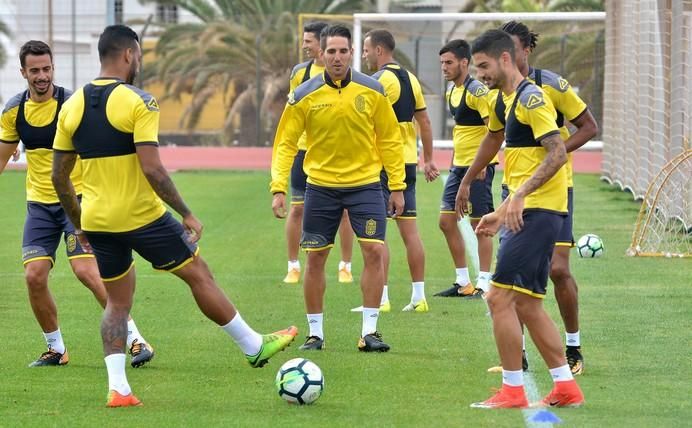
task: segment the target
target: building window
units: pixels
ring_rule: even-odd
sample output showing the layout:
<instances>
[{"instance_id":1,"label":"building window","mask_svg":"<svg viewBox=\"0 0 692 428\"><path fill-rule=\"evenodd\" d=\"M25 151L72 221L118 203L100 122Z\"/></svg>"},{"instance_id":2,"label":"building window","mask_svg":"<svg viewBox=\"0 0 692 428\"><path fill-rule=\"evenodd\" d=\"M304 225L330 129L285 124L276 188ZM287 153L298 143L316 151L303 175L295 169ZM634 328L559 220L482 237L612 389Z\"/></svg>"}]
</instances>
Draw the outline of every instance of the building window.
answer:
<instances>
[{"instance_id":1,"label":"building window","mask_svg":"<svg viewBox=\"0 0 692 428\"><path fill-rule=\"evenodd\" d=\"M123 22L123 11L124 7L123 5L124 1L122 0L115 0L113 4L114 6L114 23L117 24L122 24Z\"/></svg>"},{"instance_id":2,"label":"building window","mask_svg":"<svg viewBox=\"0 0 692 428\"><path fill-rule=\"evenodd\" d=\"M156 11L156 18L158 22L166 24L174 24L178 22L178 10L176 5L166 4L158 4Z\"/></svg>"}]
</instances>

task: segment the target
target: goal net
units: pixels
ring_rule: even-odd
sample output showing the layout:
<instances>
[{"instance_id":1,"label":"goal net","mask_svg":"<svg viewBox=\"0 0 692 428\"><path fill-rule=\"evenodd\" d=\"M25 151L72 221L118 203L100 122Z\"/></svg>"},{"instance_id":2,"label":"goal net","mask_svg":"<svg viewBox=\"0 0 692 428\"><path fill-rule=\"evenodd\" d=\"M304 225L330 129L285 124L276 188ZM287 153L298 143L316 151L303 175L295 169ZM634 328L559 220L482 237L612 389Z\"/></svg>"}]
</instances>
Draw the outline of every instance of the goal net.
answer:
<instances>
[{"instance_id":1,"label":"goal net","mask_svg":"<svg viewBox=\"0 0 692 428\"><path fill-rule=\"evenodd\" d=\"M627 251L628 255L635 256L692 257L692 180L692 148L682 153L666 164L653 180L649 186L644 196L630 247Z\"/></svg>"},{"instance_id":2,"label":"goal net","mask_svg":"<svg viewBox=\"0 0 692 428\"><path fill-rule=\"evenodd\" d=\"M647 0L631 1L607 0L604 102L603 138L604 142L602 171L604 179L631 192L636 199L642 198L658 173L667 163L690 147L689 143L692 128L692 0L677 0L671 1Z\"/></svg>"}]
</instances>

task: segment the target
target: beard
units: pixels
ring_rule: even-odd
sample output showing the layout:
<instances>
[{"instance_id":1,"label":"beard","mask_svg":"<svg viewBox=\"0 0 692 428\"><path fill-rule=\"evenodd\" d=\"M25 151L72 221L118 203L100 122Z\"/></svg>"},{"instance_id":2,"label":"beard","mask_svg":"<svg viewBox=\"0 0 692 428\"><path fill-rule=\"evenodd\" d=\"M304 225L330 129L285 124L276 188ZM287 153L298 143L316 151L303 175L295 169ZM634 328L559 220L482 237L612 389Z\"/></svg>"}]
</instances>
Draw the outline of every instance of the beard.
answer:
<instances>
[{"instance_id":1,"label":"beard","mask_svg":"<svg viewBox=\"0 0 692 428\"><path fill-rule=\"evenodd\" d=\"M126 83L132 85L138 73L138 68L134 66L134 63L133 66L129 71L126 81Z\"/></svg>"},{"instance_id":2,"label":"beard","mask_svg":"<svg viewBox=\"0 0 692 428\"><path fill-rule=\"evenodd\" d=\"M30 85L32 90L35 94L40 96L44 95L50 91L52 87L52 83L51 81L47 81L47 82L42 81L40 82L35 82L31 85ZM38 87L38 83L47 83L46 88L44 89L39 89Z\"/></svg>"}]
</instances>

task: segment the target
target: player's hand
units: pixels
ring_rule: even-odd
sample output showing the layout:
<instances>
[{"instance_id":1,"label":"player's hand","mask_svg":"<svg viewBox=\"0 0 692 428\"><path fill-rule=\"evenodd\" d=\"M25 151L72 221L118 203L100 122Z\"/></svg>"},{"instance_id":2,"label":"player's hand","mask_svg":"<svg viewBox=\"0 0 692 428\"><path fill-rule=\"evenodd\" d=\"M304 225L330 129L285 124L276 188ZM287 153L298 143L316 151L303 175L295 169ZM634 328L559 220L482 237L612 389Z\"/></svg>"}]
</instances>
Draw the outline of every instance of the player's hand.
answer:
<instances>
[{"instance_id":1,"label":"player's hand","mask_svg":"<svg viewBox=\"0 0 692 428\"><path fill-rule=\"evenodd\" d=\"M183 218L183 227L186 233L188 242L190 243L194 243L198 242L201 237L202 233L203 225L193 214L189 214Z\"/></svg>"},{"instance_id":2,"label":"player's hand","mask_svg":"<svg viewBox=\"0 0 692 428\"><path fill-rule=\"evenodd\" d=\"M488 168L484 168L476 175L475 180L484 181L486 176L486 169Z\"/></svg>"},{"instance_id":3,"label":"player's hand","mask_svg":"<svg viewBox=\"0 0 692 428\"><path fill-rule=\"evenodd\" d=\"M21 154L19 149L16 149L12 155L12 160L13 162L17 162L19 159Z\"/></svg>"},{"instance_id":4,"label":"player's hand","mask_svg":"<svg viewBox=\"0 0 692 428\"><path fill-rule=\"evenodd\" d=\"M475 230L476 234L480 236L489 237L493 237L498 231L502 224L502 216L496 212L492 212L483 216L480 221Z\"/></svg>"},{"instance_id":5,"label":"player's hand","mask_svg":"<svg viewBox=\"0 0 692 428\"><path fill-rule=\"evenodd\" d=\"M434 161L424 162L424 172L425 178L427 182L431 182L438 178L440 174L438 169Z\"/></svg>"},{"instance_id":6,"label":"player's hand","mask_svg":"<svg viewBox=\"0 0 692 428\"><path fill-rule=\"evenodd\" d=\"M93 254L93 250L88 240L85 235L81 229L76 229L73 233L79 242L80 245L84 251L85 252L89 254Z\"/></svg>"},{"instance_id":7,"label":"player's hand","mask_svg":"<svg viewBox=\"0 0 692 428\"><path fill-rule=\"evenodd\" d=\"M272 210L276 218L285 218L287 214L286 208L285 195L284 193L276 193L273 195L272 206Z\"/></svg>"},{"instance_id":8,"label":"player's hand","mask_svg":"<svg viewBox=\"0 0 692 428\"><path fill-rule=\"evenodd\" d=\"M524 198L515 194L511 196L507 205L507 209L505 215L505 224L512 232L517 233L522 229L523 225L523 218Z\"/></svg>"},{"instance_id":9,"label":"player's hand","mask_svg":"<svg viewBox=\"0 0 692 428\"><path fill-rule=\"evenodd\" d=\"M390 195L388 206L388 211L392 218L396 218L402 214L404 209L404 200L403 191L392 191Z\"/></svg>"},{"instance_id":10,"label":"player's hand","mask_svg":"<svg viewBox=\"0 0 692 428\"><path fill-rule=\"evenodd\" d=\"M461 218L469 212L468 208L468 204L470 192L470 185L466 184L462 181L459 187L455 200L455 208L457 215L459 219Z\"/></svg>"}]
</instances>

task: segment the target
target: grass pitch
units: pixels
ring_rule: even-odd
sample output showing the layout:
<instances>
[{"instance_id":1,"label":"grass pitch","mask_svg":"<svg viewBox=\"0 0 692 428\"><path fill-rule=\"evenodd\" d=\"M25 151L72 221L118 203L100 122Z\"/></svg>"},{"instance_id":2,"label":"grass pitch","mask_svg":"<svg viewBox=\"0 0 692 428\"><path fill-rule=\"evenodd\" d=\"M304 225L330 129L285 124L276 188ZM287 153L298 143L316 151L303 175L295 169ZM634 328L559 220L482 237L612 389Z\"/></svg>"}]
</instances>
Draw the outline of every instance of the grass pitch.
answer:
<instances>
[{"instance_id":1,"label":"grass pitch","mask_svg":"<svg viewBox=\"0 0 692 428\"><path fill-rule=\"evenodd\" d=\"M360 315L348 310L360 304L359 286L336 283L338 248L329 259L325 313L326 350L312 354L297 351L306 329L301 287L281 284L286 267L283 222L272 218L267 173L220 172L178 173L173 177L189 205L206 226L200 247L216 278L251 326L264 333L296 324L301 332L295 344L262 369L251 369L230 339L198 311L185 284L172 275L155 272L144 260L137 259L138 286L133 313L141 332L156 348L156 358L143 369L128 369L129 382L144 404L143 408L105 409L107 381L99 334L100 309L88 291L72 276L61 245L50 282L71 360L67 367L30 369L26 366L43 351L44 341L27 300L20 257L22 228L25 214L24 173L7 171L0 179L4 226L0 231L0 338L0 426L249 426L424 426L522 426L525 422L521 411L487 411L469 408L468 403L488 398L491 387L500 386L500 377L485 371L498 360L484 303L435 298L431 295L453 281L453 266L437 222L441 185L418 182L419 225L427 256L426 291L431 310L428 314L400 313L410 297L410 283L402 244L392 223L388 234L392 251L390 290L393 312L381 316L379 327L393 350L385 355L360 354L355 347L360 331ZM577 176L575 187L575 237L594 232L603 238L607 251L601 259L584 260L573 253L572 269L580 288L582 347L586 360L585 374L578 379L586 395L585 408L554 411L569 426L683 426L692 419L689 395L692 382L691 265L689 260L627 258L625 254L639 205L626 194L599 182L595 175ZM289 406L278 397L273 384L276 371L284 361L299 356L310 358L320 366L325 376L325 393L314 406ZM541 394L548 393L552 383L535 349L529 344L531 370ZM551 290L544 304L562 328ZM357 248L353 255L356 280L363 267Z\"/></svg>"}]
</instances>

